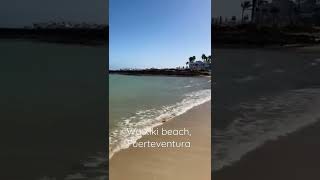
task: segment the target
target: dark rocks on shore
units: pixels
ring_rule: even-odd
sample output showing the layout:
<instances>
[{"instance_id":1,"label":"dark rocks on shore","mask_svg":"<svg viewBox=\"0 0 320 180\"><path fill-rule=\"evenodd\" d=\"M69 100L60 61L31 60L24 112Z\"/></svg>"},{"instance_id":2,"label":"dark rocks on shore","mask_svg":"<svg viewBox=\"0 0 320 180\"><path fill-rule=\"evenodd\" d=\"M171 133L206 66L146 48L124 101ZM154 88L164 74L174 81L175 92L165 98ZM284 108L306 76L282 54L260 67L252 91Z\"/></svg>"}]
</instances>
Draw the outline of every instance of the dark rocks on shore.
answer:
<instances>
[{"instance_id":1,"label":"dark rocks on shore","mask_svg":"<svg viewBox=\"0 0 320 180\"><path fill-rule=\"evenodd\" d=\"M286 27L279 28L273 27L257 27L253 25L228 27L221 27L212 25L212 47L251 47L280 46L295 44L308 44L308 45L320 43L319 40L319 32L314 29L310 28Z\"/></svg>"},{"instance_id":2,"label":"dark rocks on shore","mask_svg":"<svg viewBox=\"0 0 320 180\"><path fill-rule=\"evenodd\" d=\"M71 44L96 45L100 46L101 45L107 45L109 38L109 31L108 27L104 28L97 29L91 28L66 28L44 29L46 28L38 29L12 28L0 28L0 39L24 39L56 43Z\"/></svg>"},{"instance_id":3,"label":"dark rocks on shore","mask_svg":"<svg viewBox=\"0 0 320 180\"><path fill-rule=\"evenodd\" d=\"M175 76L210 76L210 71L194 71L187 69L145 69L141 70L109 70L109 73L111 74L115 74L132 75L156 75Z\"/></svg>"}]
</instances>

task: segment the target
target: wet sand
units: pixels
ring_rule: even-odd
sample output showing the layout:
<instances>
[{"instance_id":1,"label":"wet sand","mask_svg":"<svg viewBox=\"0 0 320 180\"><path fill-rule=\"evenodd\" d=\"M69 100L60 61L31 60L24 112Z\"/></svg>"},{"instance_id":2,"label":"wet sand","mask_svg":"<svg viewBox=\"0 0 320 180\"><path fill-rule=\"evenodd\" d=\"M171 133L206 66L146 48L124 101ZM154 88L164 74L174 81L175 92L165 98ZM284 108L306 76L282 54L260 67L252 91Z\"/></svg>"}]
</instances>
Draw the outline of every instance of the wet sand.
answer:
<instances>
[{"instance_id":1,"label":"wet sand","mask_svg":"<svg viewBox=\"0 0 320 180\"><path fill-rule=\"evenodd\" d=\"M196 107L170 121L166 122L158 128L171 129L181 129L185 128L190 130L192 135L190 136L174 136L152 135L145 136L138 142L153 141L157 142L164 141L191 141L191 148L137 148L131 147L115 154L109 162L109 179L113 180L191 180L199 179L200 180L207 180L211 179L211 102L206 103Z\"/></svg>"}]
</instances>

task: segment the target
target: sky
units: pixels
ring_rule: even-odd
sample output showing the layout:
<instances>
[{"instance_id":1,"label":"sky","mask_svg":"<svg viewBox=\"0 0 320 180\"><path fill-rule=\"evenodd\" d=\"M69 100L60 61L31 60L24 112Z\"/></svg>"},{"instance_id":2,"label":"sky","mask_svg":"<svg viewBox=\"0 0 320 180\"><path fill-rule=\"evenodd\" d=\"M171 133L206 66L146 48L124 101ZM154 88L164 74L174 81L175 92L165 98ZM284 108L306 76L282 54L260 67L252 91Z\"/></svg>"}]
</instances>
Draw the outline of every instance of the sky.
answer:
<instances>
[{"instance_id":1,"label":"sky","mask_svg":"<svg viewBox=\"0 0 320 180\"><path fill-rule=\"evenodd\" d=\"M195 56L200 60L203 53L209 55L211 51L211 0L109 0L109 61L110 69L131 68L166 68L184 66L190 56Z\"/></svg>"},{"instance_id":2,"label":"sky","mask_svg":"<svg viewBox=\"0 0 320 180\"><path fill-rule=\"evenodd\" d=\"M32 23L52 21L61 21L84 22L93 23L106 24L108 19L108 0L1 0L0 13L0 27L13 27L30 26Z\"/></svg>"}]
</instances>

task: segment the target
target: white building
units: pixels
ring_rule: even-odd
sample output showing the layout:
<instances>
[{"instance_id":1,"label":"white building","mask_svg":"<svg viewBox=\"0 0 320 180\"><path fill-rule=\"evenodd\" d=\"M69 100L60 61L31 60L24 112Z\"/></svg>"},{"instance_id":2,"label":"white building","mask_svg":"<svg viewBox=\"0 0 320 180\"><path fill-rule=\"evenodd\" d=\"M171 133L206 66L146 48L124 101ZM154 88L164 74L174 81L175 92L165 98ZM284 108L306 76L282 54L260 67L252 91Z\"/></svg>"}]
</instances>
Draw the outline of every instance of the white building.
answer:
<instances>
[{"instance_id":1,"label":"white building","mask_svg":"<svg viewBox=\"0 0 320 180\"><path fill-rule=\"evenodd\" d=\"M196 62L192 62L189 64L189 68L192 70L210 70L210 63L208 63L201 61L194 61Z\"/></svg>"}]
</instances>

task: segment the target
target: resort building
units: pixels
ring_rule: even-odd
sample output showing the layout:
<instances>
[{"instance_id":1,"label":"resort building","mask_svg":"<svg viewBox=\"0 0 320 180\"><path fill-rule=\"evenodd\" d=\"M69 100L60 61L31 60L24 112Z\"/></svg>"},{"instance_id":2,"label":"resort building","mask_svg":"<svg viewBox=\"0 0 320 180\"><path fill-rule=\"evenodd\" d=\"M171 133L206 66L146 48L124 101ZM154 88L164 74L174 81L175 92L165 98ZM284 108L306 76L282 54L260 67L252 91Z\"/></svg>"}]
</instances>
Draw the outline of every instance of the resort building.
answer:
<instances>
[{"instance_id":1,"label":"resort building","mask_svg":"<svg viewBox=\"0 0 320 180\"><path fill-rule=\"evenodd\" d=\"M265 1L258 1L257 7L255 8L256 10L255 15L253 20L256 24L264 26L273 26L275 25L280 26L284 26L295 23L295 22L297 18L296 10L296 6L294 2L290 0L272 0L271 2Z\"/></svg>"},{"instance_id":2,"label":"resort building","mask_svg":"<svg viewBox=\"0 0 320 180\"><path fill-rule=\"evenodd\" d=\"M320 19L319 21L320 13L320 0L301 0L297 1L289 0L273 0L271 1L257 0L254 10L254 15L252 18L252 20L255 24L263 26L285 26L295 24L320 24Z\"/></svg>"},{"instance_id":3,"label":"resort building","mask_svg":"<svg viewBox=\"0 0 320 180\"><path fill-rule=\"evenodd\" d=\"M189 68L192 70L210 70L211 64L206 62L200 61L194 61L196 62L192 62L189 64Z\"/></svg>"}]
</instances>

